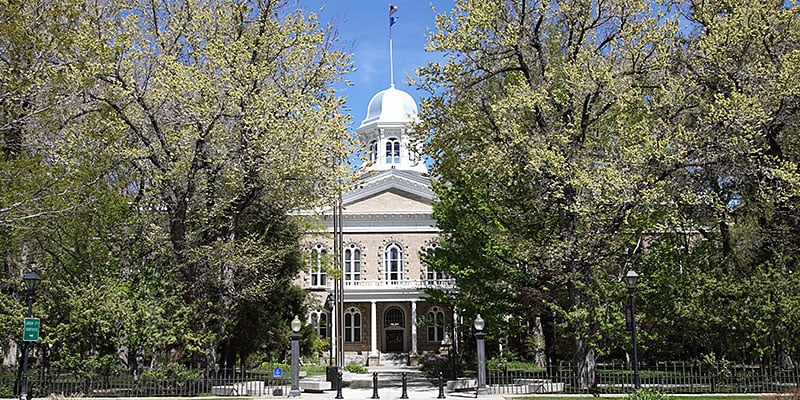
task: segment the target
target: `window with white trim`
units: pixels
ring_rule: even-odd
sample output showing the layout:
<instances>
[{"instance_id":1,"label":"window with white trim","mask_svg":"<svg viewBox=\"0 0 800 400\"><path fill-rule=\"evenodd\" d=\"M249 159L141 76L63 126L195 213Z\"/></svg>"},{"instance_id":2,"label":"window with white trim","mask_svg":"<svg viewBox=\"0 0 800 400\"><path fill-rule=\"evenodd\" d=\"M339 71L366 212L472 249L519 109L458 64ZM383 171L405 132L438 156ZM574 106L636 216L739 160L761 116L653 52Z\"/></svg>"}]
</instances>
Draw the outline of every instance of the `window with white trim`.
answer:
<instances>
[{"instance_id":1,"label":"window with white trim","mask_svg":"<svg viewBox=\"0 0 800 400\"><path fill-rule=\"evenodd\" d=\"M427 314L427 342L440 342L444 340L444 313L442 309L438 307L432 307Z\"/></svg>"},{"instance_id":2,"label":"window with white trim","mask_svg":"<svg viewBox=\"0 0 800 400\"><path fill-rule=\"evenodd\" d=\"M310 272L310 287L327 286L327 274L324 268L325 257L327 254L327 250L323 244L318 243L311 249L309 258Z\"/></svg>"},{"instance_id":3,"label":"window with white trim","mask_svg":"<svg viewBox=\"0 0 800 400\"><path fill-rule=\"evenodd\" d=\"M354 343L361 342L361 315L359 309L352 307L345 311L344 316L344 336L345 343Z\"/></svg>"},{"instance_id":4,"label":"window with white trim","mask_svg":"<svg viewBox=\"0 0 800 400\"><path fill-rule=\"evenodd\" d=\"M377 161L378 153L378 144L377 140L374 140L369 143L368 152L368 158L370 162L375 162Z\"/></svg>"},{"instance_id":5,"label":"window with white trim","mask_svg":"<svg viewBox=\"0 0 800 400\"><path fill-rule=\"evenodd\" d=\"M396 282L404 279L404 269L403 250L399 244L395 243L388 244L384 251L384 266L385 280L391 282Z\"/></svg>"},{"instance_id":6,"label":"window with white trim","mask_svg":"<svg viewBox=\"0 0 800 400\"><path fill-rule=\"evenodd\" d=\"M387 164L400 164L400 141L396 138L389 138L386 143L386 160Z\"/></svg>"},{"instance_id":7,"label":"window with white trim","mask_svg":"<svg viewBox=\"0 0 800 400\"><path fill-rule=\"evenodd\" d=\"M351 244L344 249L344 276L345 284L349 285L356 281L361 280L361 250L359 246L355 244Z\"/></svg>"}]
</instances>

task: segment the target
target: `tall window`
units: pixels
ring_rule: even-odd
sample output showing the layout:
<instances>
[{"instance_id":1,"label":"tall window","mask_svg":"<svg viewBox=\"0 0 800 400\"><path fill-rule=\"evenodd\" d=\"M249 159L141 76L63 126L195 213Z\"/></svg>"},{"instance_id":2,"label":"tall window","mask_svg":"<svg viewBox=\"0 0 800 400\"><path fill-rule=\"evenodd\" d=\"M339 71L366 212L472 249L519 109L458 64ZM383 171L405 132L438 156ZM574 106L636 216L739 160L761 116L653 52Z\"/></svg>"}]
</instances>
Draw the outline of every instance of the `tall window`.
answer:
<instances>
[{"instance_id":1,"label":"tall window","mask_svg":"<svg viewBox=\"0 0 800 400\"><path fill-rule=\"evenodd\" d=\"M443 341L444 337L444 313L440 307L434 307L430 309L427 315L428 322L427 329L427 340L430 342L439 342Z\"/></svg>"},{"instance_id":2,"label":"tall window","mask_svg":"<svg viewBox=\"0 0 800 400\"><path fill-rule=\"evenodd\" d=\"M404 272L403 251L401 247L396 243L392 243L385 248L384 255L384 264L385 280L391 282L399 281L404 279L403 276Z\"/></svg>"},{"instance_id":3,"label":"tall window","mask_svg":"<svg viewBox=\"0 0 800 400\"><path fill-rule=\"evenodd\" d=\"M317 244L311 249L309 262L310 266L310 286L325 286L327 283L327 275L324 269L324 259L327 253L327 250L323 244Z\"/></svg>"},{"instance_id":4,"label":"tall window","mask_svg":"<svg viewBox=\"0 0 800 400\"><path fill-rule=\"evenodd\" d=\"M438 271L434 269L429 265L426 268L426 280L428 285L436 285L440 284L442 280L449 279L449 275L444 271ZM431 257L436 249L440 246L436 244L432 244L425 248L423 258Z\"/></svg>"},{"instance_id":5,"label":"tall window","mask_svg":"<svg viewBox=\"0 0 800 400\"><path fill-rule=\"evenodd\" d=\"M355 244L351 244L346 248L344 250L344 276L345 284L352 284L352 282L361 280L361 249Z\"/></svg>"},{"instance_id":6,"label":"tall window","mask_svg":"<svg viewBox=\"0 0 800 400\"><path fill-rule=\"evenodd\" d=\"M328 338L328 314L323 311L317 311L311 313L310 318L312 324L316 327L319 337L324 338Z\"/></svg>"},{"instance_id":7,"label":"tall window","mask_svg":"<svg viewBox=\"0 0 800 400\"><path fill-rule=\"evenodd\" d=\"M400 141L396 138L389 138L386 143L386 162L389 164L400 164Z\"/></svg>"},{"instance_id":8,"label":"tall window","mask_svg":"<svg viewBox=\"0 0 800 400\"><path fill-rule=\"evenodd\" d=\"M361 315L359 309L352 307L345 311L344 316L344 339L346 343L353 343L361 341Z\"/></svg>"},{"instance_id":9,"label":"tall window","mask_svg":"<svg viewBox=\"0 0 800 400\"><path fill-rule=\"evenodd\" d=\"M377 161L378 153L378 143L375 139L369 143L368 151L368 155L369 161L373 162Z\"/></svg>"}]
</instances>

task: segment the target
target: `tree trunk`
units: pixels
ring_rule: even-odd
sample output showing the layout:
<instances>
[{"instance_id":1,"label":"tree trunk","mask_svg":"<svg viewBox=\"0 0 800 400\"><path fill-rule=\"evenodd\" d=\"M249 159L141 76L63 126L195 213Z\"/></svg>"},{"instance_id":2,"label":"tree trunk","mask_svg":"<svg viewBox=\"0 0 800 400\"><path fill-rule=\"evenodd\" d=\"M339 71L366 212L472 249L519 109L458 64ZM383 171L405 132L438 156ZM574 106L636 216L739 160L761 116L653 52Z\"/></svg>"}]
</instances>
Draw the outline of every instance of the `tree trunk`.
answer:
<instances>
[{"instance_id":1,"label":"tree trunk","mask_svg":"<svg viewBox=\"0 0 800 400\"><path fill-rule=\"evenodd\" d=\"M586 340L582 338L577 338L575 341L575 354L574 359L578 375L580 388L594 393L596 388L595 374L596 370L596 359L594 350L590 348Z\"/></svg>"}]
</instances>

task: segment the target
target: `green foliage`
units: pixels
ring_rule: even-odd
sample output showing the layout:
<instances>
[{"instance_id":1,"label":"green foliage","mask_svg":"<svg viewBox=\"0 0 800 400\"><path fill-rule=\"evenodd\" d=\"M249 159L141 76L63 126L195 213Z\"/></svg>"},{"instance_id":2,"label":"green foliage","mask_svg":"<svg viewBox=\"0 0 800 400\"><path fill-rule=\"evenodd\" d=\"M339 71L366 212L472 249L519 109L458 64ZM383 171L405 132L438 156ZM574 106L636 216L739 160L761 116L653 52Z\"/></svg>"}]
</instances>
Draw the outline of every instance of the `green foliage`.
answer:
<instances>
[{"instance_id":1,"label":"green foliage","mask_svg":"<svg viewBox=\"0 0 800 400\"><path fill-rule=\"evenodd\" d=\"M700 2L556 2L457 0L452 11L439 15L427 48L445 53L444 60L420 68L418 85L432 95L422 103L422 121L415 129L418 144L433 158L434 214L443 232L442 247L425 260L434 269L446 271L459 280L459 306L467 317L482 313L490 334L544 334L548 356L569 357L583 369L581 384L590 388L596 357L622 358L631 349L621 310L629 298L621 279L627 268L634 267L642 277L636 292L639 344L648 356L692 357L700 352L749 361L799 356L800 350L791 338L800 328L795 310L797 277L795 269L800 223L795 216L800 195L800 66L800 30L796 29L798 5L716 1ZM553 351L564 339L572 339L572 351Z\"/></svg>"},{"instance_id":2,"label":"green foliage","mask_svg":"<svg viewBox=\"0 0 800 400\"><path fill-rule=\"evenodd\" d=\"M360 364L354 363L350 363L344 367L345 371L346 371L357 374L364 374L368 373L368 369L364 366Z\"/></svg>"},{"instance_id":3,"label":"green foliage","mask_svg":"<svg viewBox=\"0 0 800 400\"><path fill-rule=\"evenodd\" d=\"M439 371L443 372L445 376L448 376L448 371L452 371L453 366L449 357L440 355L425 355L420 358L419 363L420 369L427 377L438 377Z\"/></svg>"},{"instance_id":4,"label":"green foliage","mask_svg":"<svg viewBox=\"0 0 800 400\"><path fill-rule=\"evenodd\" d=\"M292 279L303 265L297 241L304 228L287 213L329 203L353 174L347 166L333 166L331 160L346 159L356 144L346 130L347 117L336 112L344 100L331 89L351 67L350 56L337 49L335 31L282 2L215 2L211 5L150 2L132 6L128 2L71 0L55 3L36 1L3 3L0 24L0 195L0 240L4 271L0 283L0 340L12 340L22 316L20 276L35 267L43 278L33 310L42 320L42 343L48 345L47 361L87 373L107 366L120 355L126 367L137 371L145 365L236 365L256 350L282 359L292 316L303 313L303 292L292 286ZM309 332L303 351L314 351L313 335Z\"/></svg>"},{"instance_id":5,"label":"green foliage","mask_svg":"<svg viewBox=\"0 0 800 400\"><path fill-rule=\"evenodd\" d=\"M666 394L662 393L657 390L649 388L645 388L634 391L625 398L632 400L668 400L672 398L672 397Z\"/></svg>"}]
</instances>

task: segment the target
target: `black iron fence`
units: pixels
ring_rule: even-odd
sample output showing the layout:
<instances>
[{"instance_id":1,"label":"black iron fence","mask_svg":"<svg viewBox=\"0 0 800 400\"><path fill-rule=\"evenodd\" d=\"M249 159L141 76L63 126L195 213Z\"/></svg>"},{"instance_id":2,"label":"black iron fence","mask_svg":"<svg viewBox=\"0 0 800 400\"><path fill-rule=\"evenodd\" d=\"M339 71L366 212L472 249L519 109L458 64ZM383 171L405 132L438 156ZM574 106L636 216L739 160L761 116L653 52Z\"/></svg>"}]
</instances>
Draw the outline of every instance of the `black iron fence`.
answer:
<instances>
[{"instance_id":1,"label":"black iron fence","mask_svg":"<svg viewBox=\"0 0 800 400\"><path fill-rule=\"evenodd\" d=\"M121 373L86 376L80 376L73 373L51 371L46 373L33 368L28 375L29 393L38 398L59 395L71 397L79 396L118 397L175 396L203 396L207 395L224 396L287 396L290 386L290 380L286 378L275 378L270 374L234 372L215 376L206 376L200 371L187 371L177 376L155 376L146 373L135 376L128 373ZM11 397L18 393L19 378L15 373L0 374L0 398Z\"/></svg>"},{"instance_id":2,"label":"black iron fence","mask_svg":"<svg viewBox=\"0 0 800 400\"><path fill-rule=\"evenodd\" d=\"M711 364L696 362L661 362L656 364L640 366L640 384L642 388L652 388L664 393L775 393L786 392L800 385L800 370L797 366L789 367L738 365L725 363ZM487 385L492 392L506 394L545 393L628 393L634 390L634 371L623 364L597 364L594 382L580 379L580 371L572 365L563 364L549 370L539 370L489 369L487 376Z\"/></svg>"}]
</instances>

